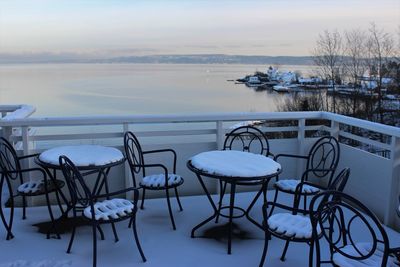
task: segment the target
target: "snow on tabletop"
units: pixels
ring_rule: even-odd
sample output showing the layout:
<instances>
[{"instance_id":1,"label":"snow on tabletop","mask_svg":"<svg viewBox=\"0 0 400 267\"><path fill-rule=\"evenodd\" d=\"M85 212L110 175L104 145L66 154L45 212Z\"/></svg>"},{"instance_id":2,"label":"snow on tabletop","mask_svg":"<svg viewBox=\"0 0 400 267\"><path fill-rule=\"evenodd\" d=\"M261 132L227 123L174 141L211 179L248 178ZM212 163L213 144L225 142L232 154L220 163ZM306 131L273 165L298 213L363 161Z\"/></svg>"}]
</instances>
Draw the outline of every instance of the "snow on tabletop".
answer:
<instances>
[{"instance_id":1,"label":"snow on tabletop","mask_svg":"<svg viewBox=\"0 0 400 267\"><path fill-rule=\"evenodd\" d=\"M270 175L275 173L282 168L280 164L263 155L231 150L227 150L223 151L210 151L201 153L191 158L191 162L193 166L204 171L211 174L235 177L256 177Z\"/></svg>"},{"instance_id":2,"label":"snow on tabletop","mask_svg":"<svg viewBox=\"0 0 400 267\"><path fill-rule=\"evenodd\" d=\"M121 151L115 148L96 145L77 145L75 146L63 146L57 147L47 150L40 154L39 159L43 162L49 163L55 165L59 165L59 156L64 155L68 157L77 166L99 166L109 164L123 159L123 155Z\"/></svg>"}]
</instances>

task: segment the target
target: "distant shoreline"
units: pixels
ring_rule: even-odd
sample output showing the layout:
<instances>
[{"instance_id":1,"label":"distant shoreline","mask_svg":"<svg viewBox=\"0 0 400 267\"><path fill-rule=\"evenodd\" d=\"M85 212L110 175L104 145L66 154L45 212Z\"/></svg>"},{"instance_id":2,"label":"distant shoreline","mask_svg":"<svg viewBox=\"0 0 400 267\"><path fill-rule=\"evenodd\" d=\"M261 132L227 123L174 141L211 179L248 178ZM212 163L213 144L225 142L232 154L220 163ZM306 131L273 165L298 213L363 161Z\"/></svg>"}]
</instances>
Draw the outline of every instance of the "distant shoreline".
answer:
<instances>
[{"instance_id":1,"label":"distant shoreline","mask_svg":"<svg viewBox=\"0 0 400 267\"><path fill-rule=\"evenodd\" d=\"M60 54L0 54L0 64L85 64L120 64L124 63L129 64L212 64L247 65L251 64L256 65L313 65L313 58L310 56L260 56L254 55L250 56L238 55L205 54L195 55L159 55L137 56L129 56L106 58L99 58L93 59L79 57L74 54L70 54L66 55Z\"/></svg>"}]
</instances>

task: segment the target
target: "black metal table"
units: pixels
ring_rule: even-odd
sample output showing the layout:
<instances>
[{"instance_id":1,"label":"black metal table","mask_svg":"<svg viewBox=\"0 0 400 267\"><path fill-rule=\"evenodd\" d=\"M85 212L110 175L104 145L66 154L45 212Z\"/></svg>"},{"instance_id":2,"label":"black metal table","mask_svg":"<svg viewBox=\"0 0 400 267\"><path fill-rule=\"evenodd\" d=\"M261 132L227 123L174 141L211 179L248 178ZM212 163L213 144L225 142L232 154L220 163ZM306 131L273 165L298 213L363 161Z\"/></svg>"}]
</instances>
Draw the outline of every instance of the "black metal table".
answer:
<instances>
[{"instance_id":1,"label":"black metal table","mask_svg":"<svg viewBox=\"0 0 400 267\"><path fill-rule=\"evenodd\" d=\"M52 148L41 153L35 160L36 163L44 169L52 181L55 182L57 177L57 170L60 170L59 159L60 155L65 155L73 161L78 169L85 172L85 175L98 173L93 190L93 194L96 195L100 194L103 188L109 193L107 177L111 168L124 162L125 159L121 151L115 148L96 145L77 145L75 146L63 146ZM62 214L60 218L54 219L51 209L49 200L47 198L47 205L48 205L52 222L52 227L59 239L60 236L56 226L56 221L68 217L68 213L70 210L68 199L62 191L58 189L57 199L58 205ZM66 211L63 209L61 201L58 196L59 195L62 199L63 203L67 205ZM114 224L113 226L114 233L116 234ZM49 231L46 236L49 238Z\"/></svg>"},{"instance_id":2,"label":"black metal table","mask_svg":"<svg viewBox=\"0 0 400 267\"><path fill-rule=\"evenodd\" d=\"M280 164L265 156L246 152L229 150L222 151L215 151L203 152L191 158L187 163L187 167L195 173L214 211L212 215L194 227L191 233L191 238L195 237L195 231L218 216L229 218L228 241L228 254L231 254L232 226L232 219L245 216L251 222L262 229L262 225L249 216L252 208L261 194L266 192L268 184L271 178L275 177L281 173L281 168ZM208 190L205 185L202 177L207 177L225 182L231 185L230 198L229 206L225 206L218 210ZM236 185L244 182L253 182L263 185L249 206L246 210L235 206L235 195ZM242 211L242 214L234 216L233 213L234 209ZM224 209L229 209L229 215L225 215L220 212Z\"/></svg>"}]
</instances>

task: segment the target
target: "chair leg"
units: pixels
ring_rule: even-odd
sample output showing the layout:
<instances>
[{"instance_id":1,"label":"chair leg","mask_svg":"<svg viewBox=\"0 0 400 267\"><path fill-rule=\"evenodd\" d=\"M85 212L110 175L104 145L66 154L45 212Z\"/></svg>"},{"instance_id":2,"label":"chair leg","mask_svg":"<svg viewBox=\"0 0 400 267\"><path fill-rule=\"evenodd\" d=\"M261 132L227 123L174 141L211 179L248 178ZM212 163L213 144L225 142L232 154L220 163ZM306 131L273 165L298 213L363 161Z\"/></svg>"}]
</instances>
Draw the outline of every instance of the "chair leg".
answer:
<instances>
[{"instance_id":1,"label":"chair leg","mask_svg":"<svg viewBox=\"0 0 400 267\"><path fill-rule=\"evenodd\" d=\"M182 210L183 212L183 209L180 201L178 191L176 186L175 189L174 187L176 198L181 212Z\"/></svg>"},{"instance_id":2,"label":"chair leg","mask_svg":"<svg viewBox=\"0 0 400 267\"><path fill-rule=\"evenodd\" d=\"M133 216L131 220L132 224L132 227L133 231L136 244L142 258L143 262L146 262L146 259L140 244L137 231L136 226L136 220Z\"/></svg>"},{"instance_id":3,"label":"chair leg","mask_svg":"<svg viewBox=\"0 0 400 267\"><path fill-rule=\"evenodd\" d=\"M25 220L26 218L26 197L24 196L22 196L23 202L23 211L22 220Z\"/></svg>"},{"instance_id":4,"label":"chair leg","mask_svg":"<svg viewBox=\"0 0 400 267\"><path fill-rule=\"evenodd\" d=\"M52 227L50 228L48 229L46 237L48 240L50 237L50 230L51 228L56 232L57 238L57 239L61 239L60 235L59 234L56 226L56 222L53 215L52 211L49 197L49 193L47 191L47 186L45 183L46 189L46 194L45 192L46 201L49 213L50 218L52 223Z\"/></svg>"},{"instance_id":5,"label":"chair leg","mask_svg":"<svg viewBox=\"0 0 400 267\"><path fill-rule=\"evenodd\" d=\"M167 187L166 191L167 201L169 212L170 217L173 228L173 230L176 230L176 228L173 216L170 200L169 191Z\"/></svg>"},{"instance_id":6,"label":"chair leg","mask_svg":"<svg viewBox=\"0 0 400 267\"><path fill-rule=\"evenodd\" d=\"M115 242L118 242L119 240L115 225L114 223L111 223L112 228L115 240Z\"/></svg>"},{"instance_id":7,"label":"chair leg","mask_svg":"<svg viewBox=\"0 0 400 267\"><path fill-rule=\"evenodd\" d=\"M97 261L97 245L96 228L97 228L95 223L92 223L92 228L93 244L93 267L96 267Z\"/></svg>"},{"instance_id":8,"label":"chair leg","mask_svg":"<svg viewBox=\"0 0 400 267\"><path fill-rule=\"evenodd\" d=\"M306 215L307 205L307 197L308 196L304 195L304 202L302 203L304 203L303 207L304 211L303 214Z\"/></svg>"},{"instance_id":9,"label":"chair leg","mask_svg":"<svg viewBox=\"0 0 400 267\"><path fill-rule=\"evenodd\" d=\"M313 255L314 257L313 253L314 249L314 244L312 240L310 243L309 261L309 267L312 267L313 265Z\"/></svg>"},{"instance_id":10,"label":"chair leg","mask_svg":"<svg viewBox=\"0 0 400 267\"><path fill-rule=\"evenodd\" d=\"M67 250L68 255L71 251L72 245L73 243L76 230L76 226L73 226L73 227L70 239Z\"/></svg>"},{"instance_id":11,"label":"chair leg","mask_svg":"<svg viewBox=\"0 0 400 267\"><path fill-rule=\"evenodd\" d=\"M10 220L10 224L8 224L3 211L2 198L1 193L0 196L0 216L4 226L7 232L6 240L9 240L13 238L14 237L11 231L12 227L13 210L14 208L13 194L10 187L8 180L6 180L10 196L11 205ZM4 175L1 175L0 184L0 189L2 189L5 181Z\"/></svg>"},{"instance_id":12,"label":"chair leg","mask_svg":"<svg viewBox=\"0 0 400 267\"><path fill-rule=\"evenodd\" d=\"M231 183L230 201L229 212L229 221L228 246L228 254L231 254L231 250L232 234L232 226L233 214L234 206L236 183Z\"/></svg>"},{"instance_id":13,"label":"chair leg","mask_svg":"<svg viewBox=\"0 0 400 267\"><path fill-rule=\"evenodd\" d=\"M101 225L97 225L97 230L99 231L101 240L102 240L106 239L104 237L104 233L100 226Z\"/></svg>"},{"instance_id":14,"label":"chair leg","mask_svg":"<svg viewBox=\"0 0 400 267\"><path fill-rule=\"evenodd\" d=\"M270 239L270 236L268 230L264 229L265 234L264 245L262 256L260 262L259 267L262 267L264 264L268 248L268 244Z\"/></svg>"},{"instance_id":15,"label":"chair leg","mask_svg":"<svg viewBox=\"0 0 400 267\"><path fill-rule=\"evenodd\" d=\"M218 223L220 212L221 211L223 198L226 190L226 186L227 184L225 181L224 185L221 180L219 180L221 192L220 193L220 197L218 205L217 213L215 221L215 223Z\"/></svg>"},{"instance_id":16,"label":"chair leg","mask_svg":"<svg viewBox=\"0 0 400 267\"><path fill-rule=\"evenodd\" d=\"M286 240L285 246L281 256L280 259L281 261L285 261L285 257L290 241L288 240Z\"/></svg>"},{"instance_id":17,"label":"chair leg","mask_svg":"<svg viewBox=\"0 0 400 267\"><path fill-rule=\"evenodd\" d=\"M141 205L140 209L144 209L144 205L145 195L145 188L143 188L142 197Z\"/></svg>"}]
</instances>

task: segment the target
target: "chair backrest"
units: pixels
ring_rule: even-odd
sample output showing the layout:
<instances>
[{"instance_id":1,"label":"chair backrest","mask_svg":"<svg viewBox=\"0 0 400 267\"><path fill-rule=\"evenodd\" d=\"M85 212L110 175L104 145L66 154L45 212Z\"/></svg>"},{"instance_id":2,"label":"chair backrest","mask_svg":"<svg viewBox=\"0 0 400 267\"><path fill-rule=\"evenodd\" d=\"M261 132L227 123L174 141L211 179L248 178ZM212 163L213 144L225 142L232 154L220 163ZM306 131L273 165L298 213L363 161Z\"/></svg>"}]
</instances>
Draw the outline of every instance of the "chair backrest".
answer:
<instances>
[{"instance_id":1,"label":"chair backrest","mask_svg":"<svg viewBox=\"0 0 400 267\"><path fill-rule=\"evenodd\" d=\"M313 198L310 204L310 216L313 227L313 241L318 252L320 248L320 238L318 238L317 229L322 229L322 237L328 243L331 255L337 266L342 266L341 261L346 260L361 261L376 258L375 253L382 255L382 261L379 266L387 266L387 262L389 254L389 242L387 234L376 216L364 205L356 199L342 192L329 190L318 194ZM320 256L322 254L317 252L317 267L321 261Z\"/></svg>"},{"instance_id":2,"label":"chair backrest","mask_svg":"<svg viewBox=\"0 0 400 267\"><path fill-rule=\"evenodd\" d=\"M90 206L92 199L92 195L90 190L87 186L81 174L72 161L66 156L63 155L59 157L59 162L60 166L68 187L71 199L70 205L74 206L78 204L82 205L84 207Z\"/></svg>"},{"instance_id":3,"label":"chair backrest","mask_svg":"<svg viewBox=\"0 0 400 267\"><path fill-rule=\"evenodd\" d=\"M1 137L0 140L0 166L1 170L5 175L8 178L15 180L19 178L21 183L22 183L22 174L18 172L15 172L21 170L21 168L19 160L16 152L12 144L7 140L3 137ZM7 173L9 172L14 172L12 173Z\"/></svg>"},{"instance_id":4,"label":"chair backrest","mask_svg":"<svg viewBox=\"0 0 400 267\"><path fill-rule=\"evenodd\" d=\"M144 159L141 146L138 139L137 138L132 132L129 131L124 134L124 148L126 157L128 160L129 165L131 173L133 180L133 186L136 187L136 183L135 174L139 174L141 171L144 177L145 175L145 170L142 166L144 163Z\"/></svg>"},{"instance_id":5,"label":"chair backrest","mask_svg":"<svg viewBox=\"0 0 400 267\"><path fill-rule=\"evenodd\" d=\"M259 129L252 126L242 126L237 128L236 128L226 135L223 147L224 150L241 150L247 152L251 152L257 154L262 154L268 156L270 152L269 143L267 138L265 134Z\"/></svg>"},{"instance_id":6,"label":"chair backrest","mask_svg":"<svg viewBox=\"0 0 400 267\"><path fill-rule=\"evenodd\" d=\"M307 166L307 170L314 169L333 169L333 171L311 171L316 177L321 178L328 177L329 181L328 182L328 187L330 184L334 174L334 170L335 170L338 164L340 156L340 148L339 143L335 137L329 136L325 136L318 139L311 148L308 155Z\"/></svg>"},{"instance_id":7,"label":"chair backrest","mask_svg":"<svg viewBox=\"0 0 400 267\"><path fill-rule=\"evenodd\" d=\"M335 178L329 186L327 190L332 190L336 191L343 192L344 189L346 185L350 175L350 168L344 168Z\"/></svg>"}]
</instances>

